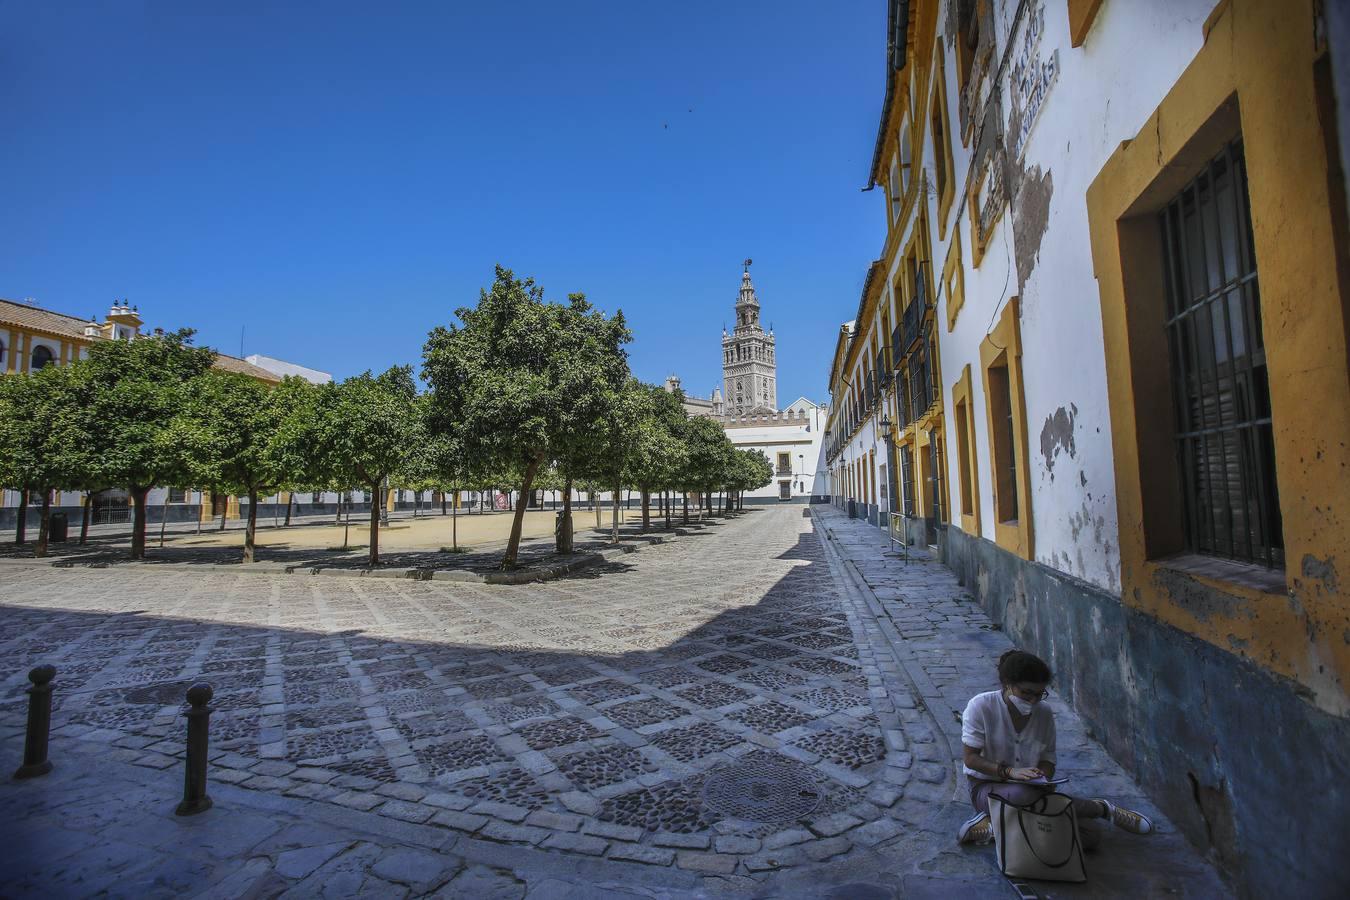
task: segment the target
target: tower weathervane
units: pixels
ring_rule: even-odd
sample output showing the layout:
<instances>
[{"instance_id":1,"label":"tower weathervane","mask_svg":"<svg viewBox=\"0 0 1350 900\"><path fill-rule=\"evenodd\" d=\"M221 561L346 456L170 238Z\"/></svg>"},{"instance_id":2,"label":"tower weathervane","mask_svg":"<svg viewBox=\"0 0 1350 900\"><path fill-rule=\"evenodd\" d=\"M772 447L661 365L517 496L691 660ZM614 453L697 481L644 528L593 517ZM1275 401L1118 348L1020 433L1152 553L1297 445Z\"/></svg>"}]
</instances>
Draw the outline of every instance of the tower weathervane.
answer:
<instances>
[{"instance_id":1,"label":"tower weathervane","mask_svg":"<svg viewBox=\"0 0 1350 900\"><path fill-rule=\"evenodd\" d=\"M752 264L752 259L748 258L744 260L744 271L748 273L748 269Z\"/></svg>"}]
</instances>

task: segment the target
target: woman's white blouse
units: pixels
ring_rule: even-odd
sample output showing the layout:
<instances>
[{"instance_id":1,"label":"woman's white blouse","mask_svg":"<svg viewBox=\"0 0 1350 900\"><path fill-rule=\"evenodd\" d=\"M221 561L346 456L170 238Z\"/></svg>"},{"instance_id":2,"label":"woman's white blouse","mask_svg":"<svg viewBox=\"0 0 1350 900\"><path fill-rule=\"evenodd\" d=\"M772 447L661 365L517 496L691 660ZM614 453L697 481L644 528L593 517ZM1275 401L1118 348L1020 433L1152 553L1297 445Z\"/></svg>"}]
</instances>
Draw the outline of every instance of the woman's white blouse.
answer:
<instances>
[{"instance_id":1,"label":"woman's white blouse","mask_svg":"<svg viewBox=\"0 0 1350 900\"><path fill-rule=\"evenodd\" d=\"M986 760L1014 768L1035 767L1041 760L1056 763L1056 732L1053 714L1044 701L1035 705L1029 721L1021 733L1017 732L1001 691L995 690L976 695L968 703L962 716L962 743L966 746L979 749ZM996 780L991 777L963 766L964 772L973 778L985 780Z\"/></svg>"}]
</instances>

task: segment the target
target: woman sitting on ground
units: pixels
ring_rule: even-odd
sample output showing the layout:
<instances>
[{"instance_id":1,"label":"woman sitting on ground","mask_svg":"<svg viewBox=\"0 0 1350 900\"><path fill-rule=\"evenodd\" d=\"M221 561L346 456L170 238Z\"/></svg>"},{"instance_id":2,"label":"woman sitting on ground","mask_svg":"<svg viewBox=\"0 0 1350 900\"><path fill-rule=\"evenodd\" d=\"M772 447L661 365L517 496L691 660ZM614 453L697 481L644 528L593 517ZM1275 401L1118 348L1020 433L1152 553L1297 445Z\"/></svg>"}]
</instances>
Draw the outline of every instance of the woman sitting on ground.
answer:
<instances>
[{"instance_id":1,"label":"woman sitting on ground","mask_svg":"<svg viewBox=\"0 0 1350 900\"><path fill-rule=\"evenodd\" d=\"M970 700L962 716L963 769L969 780L971 801L976 813L959 831L959 843L986 843L994 837L989 814L989 795L994 792L1012 804L1025 805L1056 788L1052 785L1025 783L1054 777L1056 762L1056 732L1054 715L1044 702L1052 674L1046 663L1033 654L1013 649L1000 656L998 667L1000 690L980 693ZM1073 799L1073 808L1078 819L1109 818L1116 826L1135 834L1152 832L1152 824L1147 817L1102 799Z\"/></svg>"}]
</instances>

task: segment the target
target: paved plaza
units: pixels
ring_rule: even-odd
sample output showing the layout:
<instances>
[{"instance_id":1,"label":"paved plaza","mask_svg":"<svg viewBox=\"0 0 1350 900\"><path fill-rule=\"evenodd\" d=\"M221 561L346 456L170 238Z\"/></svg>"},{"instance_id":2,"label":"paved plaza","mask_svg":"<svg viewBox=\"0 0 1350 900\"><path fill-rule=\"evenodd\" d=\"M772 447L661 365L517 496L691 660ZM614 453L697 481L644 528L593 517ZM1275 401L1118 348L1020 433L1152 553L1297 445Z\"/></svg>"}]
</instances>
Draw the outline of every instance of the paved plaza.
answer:
<instances>
[{"instance_id":1,"label":"paved plaza","mask_svg":"<svg viewBox=\"0 0 1350 900\"><path fill-rule=\"evenodd\" d=\"M881 534L830 510L786 506L748 512L562 580L518 586L249 574L187 567L89 569L11 562L2 567L0 749L11 767L21 757L26 672L40 662L57 666L51 776L0 785L0 892L7 896L397 896L439 893L444 896L1014 896L986 848L957 848L954 829L968 812L955 758L956 715L971 693L991 687L993 662L1008 644L940 565L883 556ZM1063 768L1088 795L1113 797L1156 816L1160 833L1145 839L1109 832L1089 862L1092 884L1042 895L1221 895L1225 888L1056 700ZM213 685L211 811L186 820L170 814L182 787L183 693L196 680Z\"/></svg>"}]
</instances>

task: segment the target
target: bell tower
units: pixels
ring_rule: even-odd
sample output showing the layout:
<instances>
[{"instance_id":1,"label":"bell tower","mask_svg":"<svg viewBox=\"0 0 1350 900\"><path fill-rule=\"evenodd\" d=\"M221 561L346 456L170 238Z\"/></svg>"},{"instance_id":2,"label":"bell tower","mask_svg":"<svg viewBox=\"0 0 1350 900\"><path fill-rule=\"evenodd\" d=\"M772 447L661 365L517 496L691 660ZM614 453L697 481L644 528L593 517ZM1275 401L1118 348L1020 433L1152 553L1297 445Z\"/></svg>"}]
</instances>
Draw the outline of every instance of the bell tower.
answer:
<instances>
[{"instance_id":1,"label":"bell tower","mask_svg":"<svg viewBox=\"0 0 1350 900\"><path fill-rule=\"evenodd\" d=\"M723 397L725 415L729 417L777 412L775 338L772 332L765 333L760 323L760 306L749 272L752 260L746 258L738 298L735 304L735 326L732 332L723 331L722 343L724 360Z\"/></svg>"}]
</instances>

